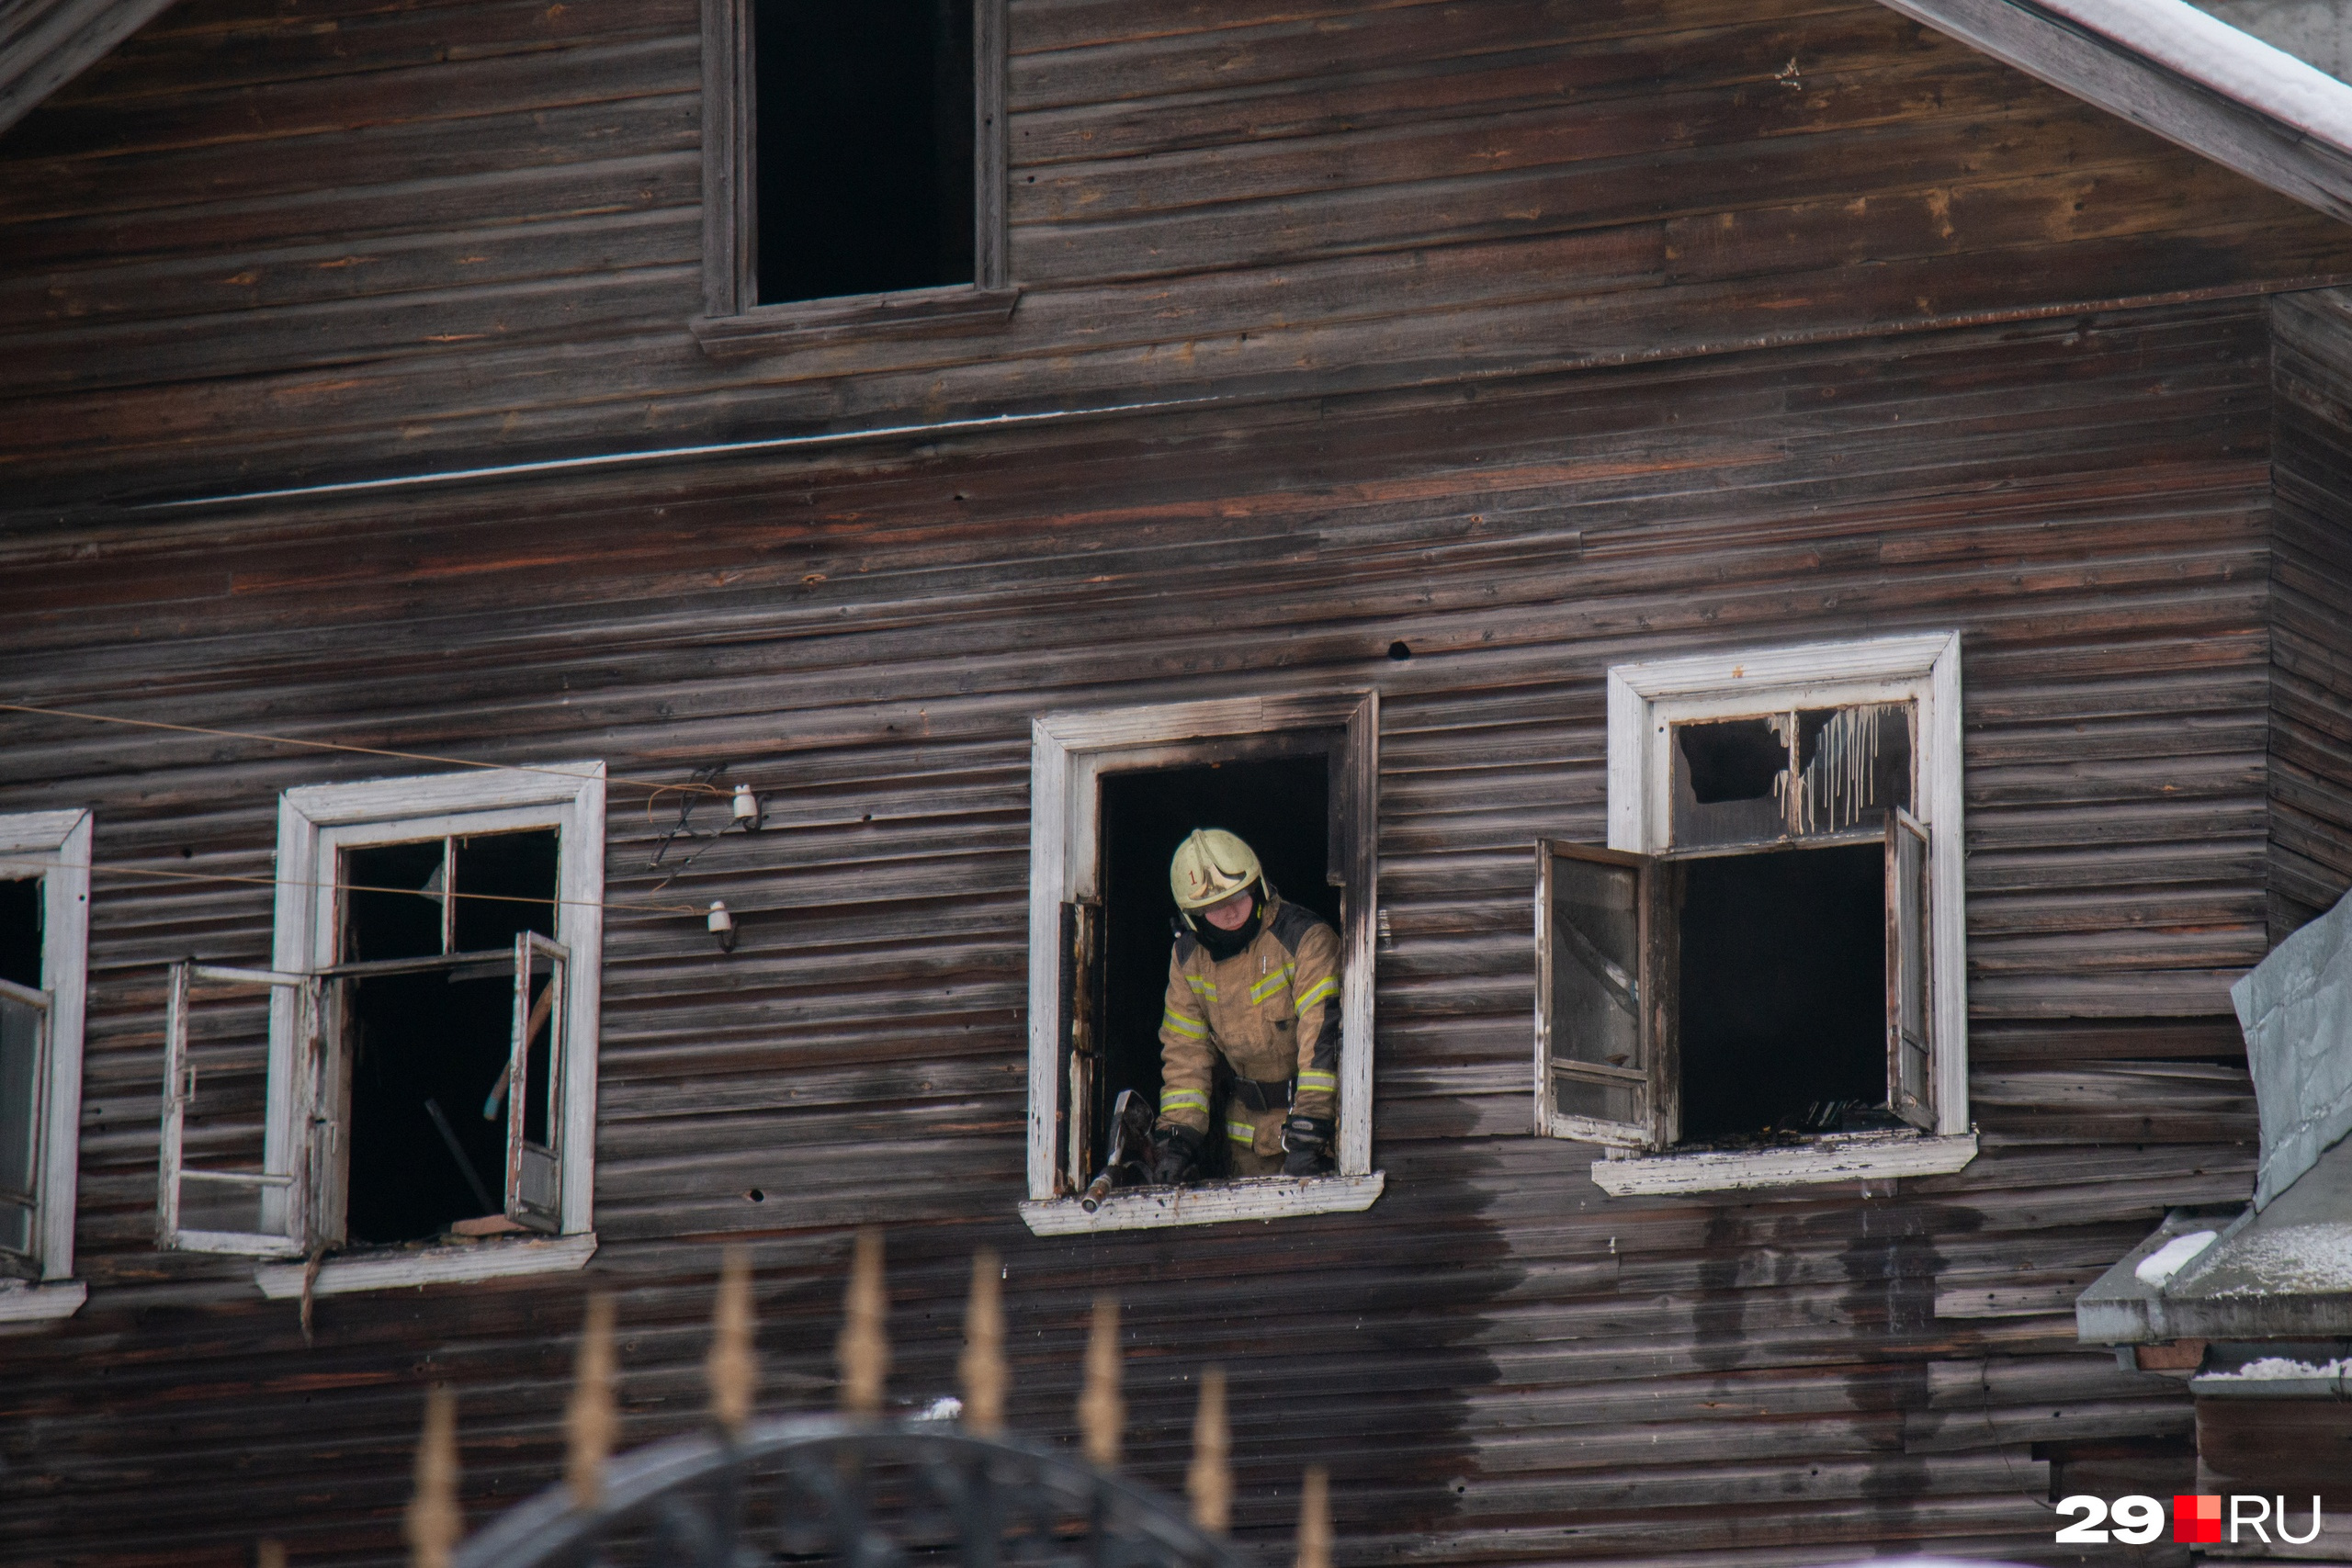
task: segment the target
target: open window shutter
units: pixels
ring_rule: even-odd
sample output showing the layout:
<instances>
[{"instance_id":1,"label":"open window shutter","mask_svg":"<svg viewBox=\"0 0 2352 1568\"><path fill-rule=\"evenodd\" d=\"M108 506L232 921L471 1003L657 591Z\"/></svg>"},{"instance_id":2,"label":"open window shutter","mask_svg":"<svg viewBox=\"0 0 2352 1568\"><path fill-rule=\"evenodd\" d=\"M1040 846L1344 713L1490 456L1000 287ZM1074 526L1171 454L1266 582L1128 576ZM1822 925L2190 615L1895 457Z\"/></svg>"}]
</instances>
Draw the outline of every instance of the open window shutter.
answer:
<instances>
[{"instance_id":1,"label":"open window shutter","mask_svg":"<svg viewBox=\"0 0 2352 1568\"><path fill-rule=\"evenodd\" d=\"M515 977L508 1100L508 1149L505 1209L508 1219L533 1230L552 1233L560 1230L562 1178L562 1063L570 951L563 946L528 931L517 934L514 952Z\"/></svg>"},{"instance_id":2,"label":"open window shutter","mask_svg":"<svg viewBox=\"0 0 2352 1568\"><path fill-rule=\"evenodd\" d=\"M345 1130L350 1124L349 1074L352 982L346 978L324 976L318 983L315 1003L319 1023L308 1057L309 1149L309 1213L312 1245L339 1246L345 1241L348 1190Z\"/></svg>"},{"instance_id":3,"label":"open window shutter","mask_svg":"<svg viewBox=\"0 0 2352 1568\"><path fill-rule=\"evenodd\" d=\"M39 1190L44 1126L47 1119L51 998L48 993L0 980L0 1276L37 1279L40 1272Z\"/></svg>"},{"instance_id":4,"label":"open window shutter","mask_svg":"<svg viewBox=\"0 0 2352 1568\"><path fill-rule=\"evenodd\" d=\"M1065 902L1061 908L1062 961L1060 1028L1063 1103L1058 1140L1067 1184L1073 1190L1085 1188L1102 1154L1097 1150L1098 1097L1102 1066L1102 1016L1104 909L1098 904Z\"/></svg>"},{"instance_id":5,"label":"open window shutter","mask_svg":"<svg viewBox=\"0 0 2352 1568\"><path fill-rule=\"evenodd\" d=\"M161 1135L158 1244L167 1249L266 1256L300 1256L308 1245L309 1174L313 1163L310 1124L318 1031L318 984L308 976L180 963L171 968ZM293 1012L290 1070L272 1072L272 1012L284 1006Z\"/></svg>"},{"instance_id":6,"label":"open window shutter","mask_svg":"<svg viewBox=\"0 0 2352 1568\"><path fill-rule=\"evenodd\" d=\"M1556 1136L1627 1147L1660 1147L1673 1136L1666 1119L1670 1091L1657 993L1660 951L1653 931L1658 890L1657 866L1652 857L1548 841L1540 842L1536 912L1538 960L1537 1010L1539 1131Z\"/></svg>"},{"instance_id":7,"label":"open window shutter","mask_svg":"<svg viewBox=\"0 0 2352 1568\"><path fill-rule=\"evenodd\" d=\"M1905 1121L1931 1132L1935 1125L1928 992L1928 829L1899 807L1891 813L1886 830L1885 887L1887 899L1886 1021L1890 1107Z\"/></svg>"}]
</instances>

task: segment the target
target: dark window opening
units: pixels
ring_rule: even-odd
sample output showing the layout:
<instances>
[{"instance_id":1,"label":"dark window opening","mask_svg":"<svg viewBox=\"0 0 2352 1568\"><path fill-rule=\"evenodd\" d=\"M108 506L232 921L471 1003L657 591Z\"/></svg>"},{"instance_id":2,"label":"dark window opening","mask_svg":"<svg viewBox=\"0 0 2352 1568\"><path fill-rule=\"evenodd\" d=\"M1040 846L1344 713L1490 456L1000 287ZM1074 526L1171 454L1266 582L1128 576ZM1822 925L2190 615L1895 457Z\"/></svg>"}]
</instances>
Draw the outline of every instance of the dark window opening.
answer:
<instances>
[{"instance_id":1,"label":"dark window opening","mask_svg":"<svg viewBox=\"0 0 2352 1568\"><path fill-rule=\"evenodd\" d=\"M0 881L0 979L32 989L42 987L42 879L29 878Z\"/></svg>"},{"instance_id":2,"label":"dark window opening","mask_svg":"<svg viewBox=\"0 0 2352 1568\"><path fill-rule=\"evenodd\" d=\"M45 1021L39 1009L23 998L0 994L0 1275L37 1274L36 1244L39 1124L47 1112L40 1100ZM0 979L33 990L42 989L42 880L31 878L0 881Z\"/></svg>"},{"instance_id":3,"label":"dark window opening","mask_svg":"<svg viewBox=\"0 0 2352 1568\"><path fill-rule=\"evenodd\" d=\"M758 299L776 303L967 283L975 281L974 0L754 0Z\"/></svg>"},{"instance_id":4,"label":"dark window opening","mask_svg":"<svg viewBox=\"0 0 2352 1568\"><path fill-rule=\"evenodd\" d=\"M351 1242L390 1243L433 1237L456 1221L503 1213L508 1131L503 1078L511 1060L515 989L513 945L519 931L554 932L559 835L553 830L533 830L348 850L341 857L346 894L343 961L439 960L409 972L359 976L344 980L350 1124L346 1224ZM547 1142L547 1029L533 1034L526 1136ZM532 978L530 1002L549 981L543 964Z\"/></svg>"},{"instance_id":5,"label":"dark window opening","mask_svg":"<svg viewBox=\"0 0 2352 1568\"><path fill-rule=\"evenodd\" d=\"M1102 1071L1097 1075L1093 1121L1098 1162L1107 1152L1111 1109L1120 1089L1136 1088L1156 1110L1161 1079L1158 1032L1166 991L1176 908L1169 884L1169 865L1178 845L1194 828L1224 828L1251 845L1278 897L1313 910L1336 927L1340 924L1341 890L1329 884L1329 757L1317 753L1105 775L1101 783L1102 892L1105 906ZM1223 1157L1225 1139L1211 1138L1215 1157ZM1218 1125L1222 1105L1213 1104L1211 1124Z\"/></svg>"},{"instance_id":6,"label":"dark window opening","mask_svg":"<svg viewBox=\"0 0 2352 1568\"><path fill-rule=\"evenodd\" d=\"M1884 852L1880 845L1854 845L1698 859L1681 863L1679 1038L1682 1140L1700 1144L1766 1133L1820 1133L1899 1125L1887 1111Z\"/></svg>"}]
</instances>

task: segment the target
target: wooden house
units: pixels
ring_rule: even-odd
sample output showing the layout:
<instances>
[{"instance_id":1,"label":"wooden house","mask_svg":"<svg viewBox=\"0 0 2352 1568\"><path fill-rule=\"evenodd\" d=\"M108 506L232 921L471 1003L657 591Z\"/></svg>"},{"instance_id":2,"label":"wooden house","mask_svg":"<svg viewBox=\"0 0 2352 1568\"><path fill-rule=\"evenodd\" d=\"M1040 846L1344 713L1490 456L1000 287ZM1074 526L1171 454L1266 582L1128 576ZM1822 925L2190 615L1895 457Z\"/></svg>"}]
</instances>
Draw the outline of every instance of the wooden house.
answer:
<instances>
[{"instance_id":1,"label":"wooden house","mask_svg":"<svg viewBox=\"0 0 2352 1568\"><path fill-rule=\"evenodd\" d=\"M2074 1300L2171 1208L2245 1198L2256 1123L2229 986L2352 882L2351 91L2170 0L979 0L830 8L774 0L18 0L0 28L0 1560L96 1568L243 1563L266 1534L302 1562L391 1560L424 1388L458 1389L472 1517L547 1483L584 1292L615 1292L631 1440L695 1422L707 1290L724 1243L752 1250L769 1404L826 1405L842 1266L855 1226L887 1230L899 1401L948 1392L970 1255L1002 1253L1019 1426L1066 1433L1091 1301L1122 1298L1136 1472L1174 1485L1202 1368L1231 1374L1241 1539L1280 1550L1306 1463L1329 1463L1343 1563L1814 1562L1909 1549L2055 1561L2053 1497L2192 1484L2189 1396L2075 1341ZM1338 922L1345 952L1336 1169L1078 1201L1112 1089L1154 1083L1169 836L1212 818L1259 841L1286 895Z\"/></svg>"}]
</instances>

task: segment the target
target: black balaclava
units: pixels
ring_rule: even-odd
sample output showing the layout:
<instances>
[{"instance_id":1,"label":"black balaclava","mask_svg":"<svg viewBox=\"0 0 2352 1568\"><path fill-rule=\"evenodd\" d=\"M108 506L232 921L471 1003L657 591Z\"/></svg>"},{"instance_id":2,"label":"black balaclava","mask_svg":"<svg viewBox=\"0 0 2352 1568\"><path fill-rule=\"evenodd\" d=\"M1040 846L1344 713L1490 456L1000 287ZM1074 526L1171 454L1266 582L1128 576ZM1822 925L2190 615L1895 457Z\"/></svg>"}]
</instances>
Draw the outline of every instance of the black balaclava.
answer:
<instances>
[{"instance_id":1,"label":"black balaclava","mask_svg":"<svg viewBox=\"0 0 2352 1568\"><path fill-rule=\"evenodd\" d=\"M1191 917L1187 922L1214 961L1222 962L1244 951L1254 939L1261 928L1270 895L1262 877L1246 889L1251 896L1252 907L1250 914L1241 926L1229 932L1220 930L1200 913Z\"/></svg>"}]
</instances>

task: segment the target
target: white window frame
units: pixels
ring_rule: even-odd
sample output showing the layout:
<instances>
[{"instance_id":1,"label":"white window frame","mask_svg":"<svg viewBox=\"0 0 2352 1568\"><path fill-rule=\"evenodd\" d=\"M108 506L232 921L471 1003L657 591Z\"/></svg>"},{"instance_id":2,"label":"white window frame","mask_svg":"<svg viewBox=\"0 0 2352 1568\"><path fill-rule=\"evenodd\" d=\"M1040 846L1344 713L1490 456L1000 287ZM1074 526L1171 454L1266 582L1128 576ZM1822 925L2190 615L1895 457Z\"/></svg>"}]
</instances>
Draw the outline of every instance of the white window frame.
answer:
<instances>
[{"instance_id":1,"label":"white window frame","mask_svg":"<svg viewBox=\"0 0 2352 1568\"><path fill-rule=\"evenodd\" d=\"M1963 1168L1978 1152L1967 1100L1964 810L1959 633L1939 632L1704 655L1611 667L1608 676L1608 848L1657 856L1671 850L1672 728L1689 721L1870 704L1907 703L1916 707L1915 817L1930 831L1928 921L1936 1122L1934 1131L1826 1134L1797 1148L1649 1154L1612 1147L1591 1167L1594 1182L1612 1196L1717 1190L1946 1173ZM1538 1134L1569 1137L1549 1104L1550 1073L1539 1031L1535 1097Z\"/></svg>"},{"instance_id":2,"label":"white window frame","mask_svg":"<svg viewBox=\"0 0 2352 1568\"><path fill-rule=\"evenodd\" d=\"M564 1159L558 1235L495 1237L475 1243L328 1259L311 1284L312 1293L332 1293L579 1268L593 1252L594 1151L605 839L605 768L600 760L300 787L286 791L280 802L273 969L288 975L312 975L338 962L338 903L333 890L340 852L376 844L551 828L559 830L559 902L554 936L572 954L563 1006L567 1045L563 1057ZM280 991L272 1000L266 1169L307 1171L305 1111L293 1092L299 1060L296 998ZM254 1275L266 1295L300 1293L303 1265L261 1266ZM324 1199L339 1213L341 1194L311 1194L314 1212Z\"/></svg>"},{"instance_id":3,"label":"white window frame","mask_svg":"<svg viewBox=\"0 0 2352 1568\"><path fill-rule=\"evenodd\" d=\"M1371 1168L1374 955L1377 902L1378 704L1376 692L1357 691L1317 695L1252 697L1044 715L1033 720L1030 911L1028 1200L1019 1207L1033 1234L1050 1235L1150 1228L1364 1210L1385 1188L1385 1174ZM1057 1188L1056 1127L1061 1092L1057 1028L1061 1009L1061 912L1064 902L1097 898L1100 779L1106 771L1182 766L1218 741L1293 732L1345 729L1350 774L1329 808L1345 822L1339 1124L1334 1174L1311 1178L1248 1178L1186 1188L1114 1192L1092 1213Z\"/></svg>"},{"instance_id":4,"label":"white window frame","mask_svg":"<svg viewBox=\"0 0 2352 1568\"><path fill-rule=\"evenodd\" d=\"M40 1279L0 1280L0 1327L71 1316L86 1300L86 1285L73 1278L87 973L87 942L93 817L87 809L0 815L0 874L13 880L38 877L42 885L42 989L49 995L46 1077L43 1089L35 1233Z\"/></svg>"}]
</instances>

